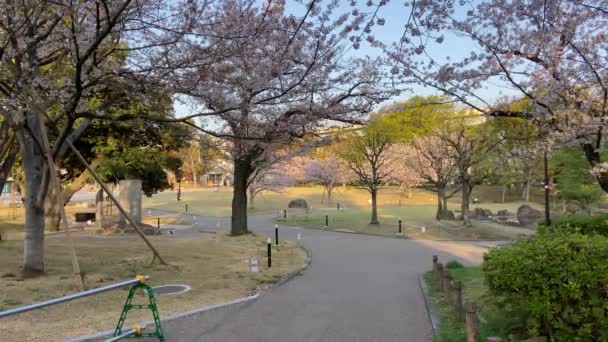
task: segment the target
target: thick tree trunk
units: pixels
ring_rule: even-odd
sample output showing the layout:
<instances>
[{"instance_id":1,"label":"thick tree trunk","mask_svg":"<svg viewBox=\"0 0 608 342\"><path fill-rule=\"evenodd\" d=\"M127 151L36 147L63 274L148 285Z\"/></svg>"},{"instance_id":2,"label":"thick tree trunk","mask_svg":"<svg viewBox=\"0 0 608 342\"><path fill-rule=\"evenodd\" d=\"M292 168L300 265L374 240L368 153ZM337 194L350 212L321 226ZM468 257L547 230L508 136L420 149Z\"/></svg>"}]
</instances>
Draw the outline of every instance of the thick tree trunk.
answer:
<instances>
[{"instance_id":1,"label":"thick tree trunk","mask_svg":"<svg viewBox=\"0 0 608 342\"><path fill-rule=\"evenodd\" d=\"M441 220L443 217L443 203L441 195L438 192L437 195L437 205L436 218L437 220Z\"/></svg>"},{"instance_id":2,"label":"thick tree trunk","mask_svg":"<svg viewBox=\"0 0 608 342\"><path fill-rule=\"evenodd\" d=\"M444 212L443 201L444 193L442 189L438 188L437 189L437 206L436 219L439 220L443 219L444 217Z\"/></svg>"},{"instance_id":3,"label":"thick tree trunk","mask_svg":"<svg viewBox=\"0 0 608 342\"><path fill-rule=\"evenodd\" d=\"M378 190L374 189L371 191L372 207L372 212L370 224L379 224L377 210L377 191Z\"/></svg>"},{"instance_id":4,"label":"thick tree trunk","mask_svg":"<svg viewBox=\"0 0 608 342\"><path fill-rule=\"evenodd\" d=\"M447 197L444 192L444 196L443 194L442 199L443 204L442 207L443 211L442 214L444 218L447 218L448 216L448 197Z\"/></svg>"},{"instance_id":5,"label":"thick tree trunk","mask_svg":"<svg viewBox=\"0 0 608 342\"><path fill-rule=\"evenodd\" d=\"M234 159L233 193L231 229L231 234L236 236L248 233L247 210L247 187L248 179L252 171L250 160L251 159L246 157L242 159Z\"/></svg>"},{"instance_id":6,"label":"thick tree trunk","mask_svg":"<svg viewBox=\"0 0 608 342\"><path fill-rule=\"evenodd\" d=\"M34 276L44 273L44 229L45 225L44 218L44 201L46 190L45 172L48 172L44 156L37 143L25 129L21 129L16 133L19 141L25 181L24 188L25 219L24 230L25 235L24 240L24 258L23 271L25 276ZM38 120L32 120L27 122L32 132L39 132Z\"/></svg>"},{"instance_id":7,"label":"thick tree trunk","mask_svg":"<svg viewBox=\"0 0 608 342\"><path fill-rule=\"evenodd\" d=\"M469 209L470 199L470 186L466 180L462 180L462 195L461 212L463 221L466 226L471 226L471 223L469 215L470 207Z\"/></svg>"}]
</instances>

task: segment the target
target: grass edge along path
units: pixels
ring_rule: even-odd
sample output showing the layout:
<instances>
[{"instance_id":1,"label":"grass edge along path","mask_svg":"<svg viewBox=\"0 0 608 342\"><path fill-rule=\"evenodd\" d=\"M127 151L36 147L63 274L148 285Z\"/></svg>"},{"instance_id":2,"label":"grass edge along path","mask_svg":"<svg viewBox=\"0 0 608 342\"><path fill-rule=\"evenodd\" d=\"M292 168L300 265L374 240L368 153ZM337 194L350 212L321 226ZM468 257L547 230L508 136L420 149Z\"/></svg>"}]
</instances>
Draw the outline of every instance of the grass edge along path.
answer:
<instances>
[{"instance_id":1,"label":"grass edge along path","mask_svg":"<svg viewBox=\"0 0 608 342\"><path fill-rule=\"evenodd\" d=\"M487 290L484 286L483 274L480 268L476 266L470 267L447 268L453 280L462 282L462 290L463 304L468 301L474 302L477 309L477 341L486 341L487 337L495 336L500 337L504 342L512 341L516 341L512 335L510 335L508 325L509 319L503 316L498 309L488 302L487 297ZM463 311L462 320L457 320L452 306L445 294L439 290L437 282L431 270L423 274L423 278L426 283L434 310L439 318L439 326L433 341L438 342L467 342L466 328L464 318L464 308Z\"/></svg>"},{"instance_id":2,"label":"grass edge along path","mask_svg":"<svg viewBox=\"0 0 608 342\"><path fill-rule=\"evenodd\" d=\"M517 240L525 238L535 233L533 229L527 229L486 221L473 221L473 227L464 227L461 221L436 221L433 215L434 208L429 206L387 207L378 208L380 225L369 225L369 208L352 208L337 210L317 210L307 213L303 210L287 210L286 219L281 215L275 218L275 222L287 225L335 231L343 230L365 234L387 236L404 236L411 239L493 241ZM401 217L401 230L404 235L399 235L399 221Z\"/></svg>"}]
</instances>

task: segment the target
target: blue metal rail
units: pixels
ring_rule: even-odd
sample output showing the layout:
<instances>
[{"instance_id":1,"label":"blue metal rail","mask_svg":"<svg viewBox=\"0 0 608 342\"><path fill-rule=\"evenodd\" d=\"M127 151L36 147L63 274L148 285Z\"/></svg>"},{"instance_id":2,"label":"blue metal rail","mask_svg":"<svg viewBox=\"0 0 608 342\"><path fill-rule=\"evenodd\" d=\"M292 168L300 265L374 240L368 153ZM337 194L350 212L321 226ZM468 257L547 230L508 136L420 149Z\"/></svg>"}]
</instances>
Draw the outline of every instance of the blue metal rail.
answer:
<instances>
[{"instance_id":1,"label":"blue metal rail","mask_svg":"<svg viewBox=\"0 0 608 342\"><path fill-rule=\"evenodd\" d=\"M22 306L4 311L0 311L0 318L2 318L18 314L65 302L113 290L119 288L140 283L148 277L139 276L136 278L116 283L85 291L69 295L40 302Z\"/></svg>"}]
</instances>

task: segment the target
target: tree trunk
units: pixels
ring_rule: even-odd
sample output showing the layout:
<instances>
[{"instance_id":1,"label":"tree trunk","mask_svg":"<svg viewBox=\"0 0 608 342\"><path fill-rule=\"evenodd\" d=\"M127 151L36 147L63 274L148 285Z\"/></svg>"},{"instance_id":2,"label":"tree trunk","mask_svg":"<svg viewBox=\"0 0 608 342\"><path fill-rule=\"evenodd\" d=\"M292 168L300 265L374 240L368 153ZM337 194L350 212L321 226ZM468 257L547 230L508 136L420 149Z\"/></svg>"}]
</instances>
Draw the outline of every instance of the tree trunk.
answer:
<instances>
[{"instance_id":1,"label":"tree trunk","mask_svg":"<svg viewBox=\"0 0 608 342\"><path fill-rule=\"evenodd\" d=\"M372 206L372 212L370 224L379 224L377 212L377 189L373 189L371 192Z\"/></svg>"},{"instance_id":2,"label":"tree trunk","mask_svg":"<svg viewBox=\"0 0 608 342\"><path fill-rule=\"evenodd\" d=\"M504 184L503 183L502 190L502 194L501 203L505 203L506 186L505 184Z\"/></svg>"},{"instance_id":3,"label":"tree trunk","mask_svg":"<svg viewBox=\"0 0 608 342\"><path fill-rule=\"evenodd\" d=\"M471 224L469 216L470 190L470 186L467 180L462 180L462 195L461 212L463 221L466 227L467 226L471 226Z\"/></svg>"},{"instance_id":4,"label":"tree trunk","mask_svg":"<svg viewBox=\"0 0 608 342\"><path fill-rule=\"evenodd\" d=\"M198 187L198 181L197 179L198 177L196 169L196 164L192 155L190 153L189 158L190 156L191 170L194 189Z\"/></svg>"},{"instance_id":5,"label":"tree trunk","mask_svg":"<svg viewBox=\"0 0 608 342\"><path fill-rule=\"evenodd\" d=\"M41 132L40 131L38 120L28 120L29 132L24 129L20 129L17 133L20 148L25 180L24 189L25 222L24 227L24 255L23 272L25 276L35 276L44 273L44 229L45 225L44 218L44 202L45 194L47 190L45 178L45 173L48 172L44 156L37 142L32 138L30 132Z\"/></svg>"},{"instance_id":6,"label":"tree trunk","mask_svg":"<svg viewBox=\"0 0 608 342\"><path fill-rule=\"evenodd\" d=\"M437 212L435 215L435 219L439 220L443 219L443 197L442 197L440 192L438 188L437 190Z\"/></svg>"},{"instance_id":7,"label":"tree trunk","mask_svg":"<svg viewBox=\"0 0 608 342\"><path fill-rule=\"evenodd\" d=\"M249 191L249 209L254 209L254 201L256 196L256 192L255 190L250 188Z\"/></svg>"},{"instance_id":8,"label":"tree trunk","mask_svg":"<svg viewBox=\"0 0 608 342\"><path fill-rule=\"evenodd\" d=\"M529 201L530 197L530 182L532 169L529 170L525 170L525 177L524 179L522 192L521 199L527 202Z\"/></svg>"},{"instance_id":9,"label":"tree trunk","mask_svg":"<svg viewBox=\"0 0 608 342\"><path fill-rule=\"evenodd\" d=\"M232 208L231 231L231 235L236 236L246 234L248 233L247 210L247 185L248 179L252 171L250 160L247 156L242 159L235 158L234 163L233 192Z\"/></svg>"},{"instance_id":10,"label":"tree trunk","mask_svg":"<svg viewBox=\"0 0 608 342\"><path fill-rule=\"evenodd\" d=\"M604 192L608 192L608 172L599 172L596 177L598 183Z\"/></svg>"},{"instance_id":11,"label":"tree trunk","mask_svg":"<svg viewBox=\"0 0 608 342\"><path fill-rule=\"evenodd\" d=\"M522 198L523 196L524 201L529 202L530 200L530 182L531 181L527 180L524 188L524 192Z\"/></svg>"},{"instance_id":12,"label":"tree trunk","mask_svg":"<svg viewBox=\"0 0 608 342\"><path fill-rule=\"evenodd\" d=\"M600 153L601 149L601 145L599 146L589 143L580 144L582 149L589 164L592 168L595 167L601 163L601 157ZM598 172L595 178L597 179L598 183L604 192L608 192L608 172Z\"/></svg>"},{"instance_id":13,"label":"tree trunk","mask_svg":"<svg viewBox=\"0 0 608 342\"><path fill-rule=\"evenodd\" d=\"M436 188L437 192L437 206L436 219L439 220L444 219L444 215L443 217L445 211L443 205L444 190L439 187Z\"/></svg>"},{"instance_id":14,"label":"tree trunk","mask_svg":"<svg viewBox=\"0 0 608 342\"><path fill-rule=\"evenodd\" d=\"M445 194L445 191L444 194L442 196L442 210L443 210L442 214L444 218L448 218L448 206L447 201L448 203L448 198Z\"/></svg>"},{"instance_id":15,"label":"tree trunk","mask_svg":"<svg viewBox=\"0 0 608 342\"><path fill-rule=\"evenodd\" d=\"M328 184L325 189L327 194L328 203L331 203L331 197L334 186L334 184Z\"/></svg>"}]
</instances>

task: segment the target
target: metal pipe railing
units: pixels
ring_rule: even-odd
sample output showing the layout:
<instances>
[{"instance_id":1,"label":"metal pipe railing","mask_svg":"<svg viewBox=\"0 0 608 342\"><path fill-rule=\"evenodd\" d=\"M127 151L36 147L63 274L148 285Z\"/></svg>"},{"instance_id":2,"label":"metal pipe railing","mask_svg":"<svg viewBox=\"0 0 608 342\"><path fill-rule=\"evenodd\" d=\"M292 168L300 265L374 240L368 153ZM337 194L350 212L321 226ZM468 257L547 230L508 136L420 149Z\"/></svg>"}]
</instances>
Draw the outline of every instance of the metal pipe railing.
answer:
<instances>
[{"instance_id":1,"label":"metal pipe railing","mask_svg":"<svg viewBox=\"0 0 608 342\"><path fill-rule=\"evenodd\" d=\"M0 318L6 317L49 306L69 301L93 295L105 292L126 286L135 284L143 281L149 277L146 276L137 276L136 278L124 281L77 293L45 301L22 306L4 311L0 311Z\"/></svg>"},{"instance_id":2,"label":"metal pipe railing","mask_svg":"<svg viewBox=\"0 0 608 342\"><path fill-rule=\"evenodd\" d=\"M119 335L106 340L103 342L113 342L118 341L124 338L137 334L141 334L142 330L146 328L146 326L145 325L141 326L137 325L133 325L132 329L129 330Z\"/></svg>"}]
</instances>

